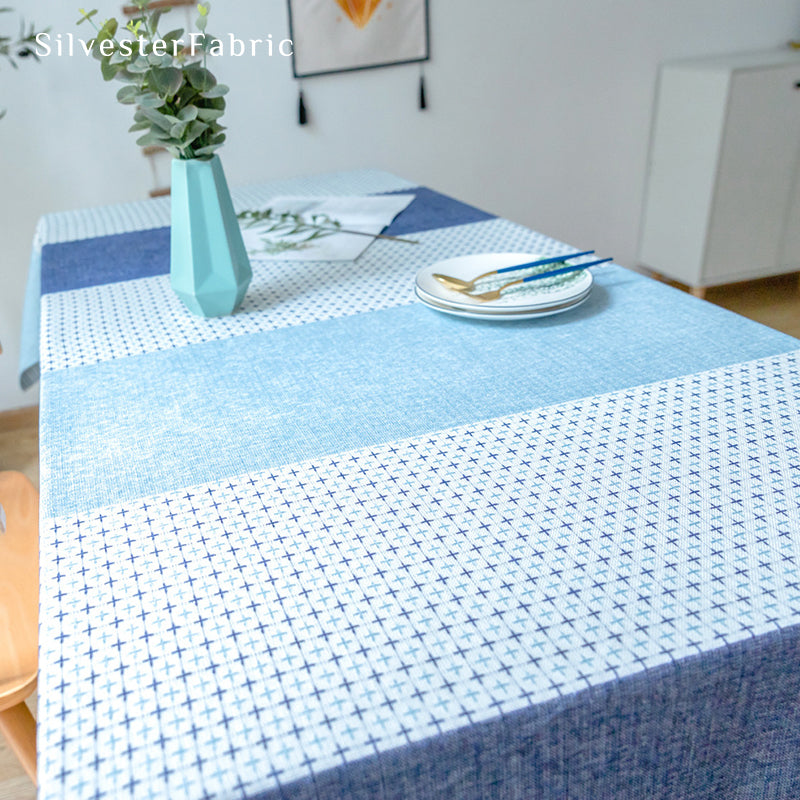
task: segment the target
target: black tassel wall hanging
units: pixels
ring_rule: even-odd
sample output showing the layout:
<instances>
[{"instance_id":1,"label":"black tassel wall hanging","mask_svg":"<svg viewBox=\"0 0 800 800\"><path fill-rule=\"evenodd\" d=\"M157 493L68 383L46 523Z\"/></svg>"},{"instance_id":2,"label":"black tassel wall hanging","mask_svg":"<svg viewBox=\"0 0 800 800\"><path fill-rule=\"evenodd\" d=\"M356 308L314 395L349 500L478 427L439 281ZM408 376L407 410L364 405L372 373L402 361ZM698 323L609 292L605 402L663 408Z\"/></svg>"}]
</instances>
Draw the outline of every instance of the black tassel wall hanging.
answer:
<instances>
[{"instance_id":1,"label":"black tassel wall hanging","mask_svg":"<svg viewBox=\"0 0 800 800\"><path fill-rule=\"evenodd\" d=\"M383 67L426 62L430 60L429 13L429 0L406 0L396 2L336 0L340 10L333 13L334 4L328 0L287 0L293 77L298 80ZM298 125L318 124L318 119L310 119L300 84L297 109ZM417 99L420 111L429 108L424 75L420 72ZM331 13L318 13L317 6L327 5Z\"/></svg>"},{"instance_id":2,"label":"black tassel wall hanging","mask_svg":"<svg viewBox=\"0 0 800 800\"><path fill-rule=\"evenodd\" d=\"M298 123L302 126L308 124L308 118L307 111L305 106L303 92L301 87L299 91L298 106Z\"/></svg>"},{"instance_id":3,"label":"black tassel wall hanging","mask_svg":"<svg viewBox=\"0 0 800 800\"><path fill-rule=\"evenodd\" d=\"M430 0L405 0L401 3L376 0L354 2L339 0L335 4L327 0L287 0L289 15L289 39L291 43L292 73L297 81L322 75L333 75L401 64L421 64L430 60L430 31L428 7ZM317 117L311 120L303 96L303 86L298 84L297 121L299 125L319 124ZM421 112L429 107L424 72L420 68L417 103ZM317 6L327 5L331 13L318 13ZM334 4L340 9L333 13Z\"/></svg>"}]
</instances>

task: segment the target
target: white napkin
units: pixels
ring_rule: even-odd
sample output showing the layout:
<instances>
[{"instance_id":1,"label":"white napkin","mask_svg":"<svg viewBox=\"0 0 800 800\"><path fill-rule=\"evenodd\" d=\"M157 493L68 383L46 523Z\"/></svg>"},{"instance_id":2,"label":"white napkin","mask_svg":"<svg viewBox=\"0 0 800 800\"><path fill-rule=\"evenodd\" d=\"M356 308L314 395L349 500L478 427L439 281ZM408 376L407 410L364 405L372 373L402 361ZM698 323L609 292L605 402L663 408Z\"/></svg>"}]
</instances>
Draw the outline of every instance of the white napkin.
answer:
<instances>
[{"instance_id":1,"label":"white napkin","mask_svg":"<svg viewBox=\"0 0 800 800\"><path fill-rule=\"evenodd\" d=\"M378 196L317 197L279 196L258 208L240 212L239 221L248 255L254 260L348 261L355 260L373 241L372 236L338 232L339 229L357 231L366 234L378 234L415 199L413 194L394 194Z\"/></svg>"}]
</instances>

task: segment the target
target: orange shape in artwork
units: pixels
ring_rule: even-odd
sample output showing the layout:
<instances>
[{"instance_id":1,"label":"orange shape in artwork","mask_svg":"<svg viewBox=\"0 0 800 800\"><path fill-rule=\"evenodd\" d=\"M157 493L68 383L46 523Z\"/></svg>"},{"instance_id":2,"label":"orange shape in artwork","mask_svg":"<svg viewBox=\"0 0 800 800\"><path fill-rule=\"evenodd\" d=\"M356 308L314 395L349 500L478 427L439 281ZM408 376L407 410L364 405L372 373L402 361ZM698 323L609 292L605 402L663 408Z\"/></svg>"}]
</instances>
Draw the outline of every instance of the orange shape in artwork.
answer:
<instances>
[{"instance_id":1,"label":"orange shape in artwork","mask_svg":"<svg viewBox=\"0 0 800 800\"><path fill-rule=\"evenodd\" d=\"M379 4L382 0L336 0L339 6L344 10L355 26L361 29L366 27Z\"/></svg>"}]
</instances>

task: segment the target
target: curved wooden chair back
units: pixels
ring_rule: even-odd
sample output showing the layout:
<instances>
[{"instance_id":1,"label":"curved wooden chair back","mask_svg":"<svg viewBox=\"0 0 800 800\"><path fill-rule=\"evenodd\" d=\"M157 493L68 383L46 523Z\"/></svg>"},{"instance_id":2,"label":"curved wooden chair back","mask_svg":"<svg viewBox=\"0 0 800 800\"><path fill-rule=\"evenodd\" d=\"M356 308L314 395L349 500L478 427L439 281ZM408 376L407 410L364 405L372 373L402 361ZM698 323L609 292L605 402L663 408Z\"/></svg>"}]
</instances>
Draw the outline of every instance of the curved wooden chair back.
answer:
<instances>
[{"instance_id":1,"label":"curved wooden chair back","mask_svg":"<svg viewBox=\"0 0 800 800\"><path fill-rule=\"evenodd\" d=\"M0 728L31 778L36 782L35 721L23 702L35 689L38 667L38 492L25 476L17 472L0 472L0 601Z\"/></svg>"}]
</instances>

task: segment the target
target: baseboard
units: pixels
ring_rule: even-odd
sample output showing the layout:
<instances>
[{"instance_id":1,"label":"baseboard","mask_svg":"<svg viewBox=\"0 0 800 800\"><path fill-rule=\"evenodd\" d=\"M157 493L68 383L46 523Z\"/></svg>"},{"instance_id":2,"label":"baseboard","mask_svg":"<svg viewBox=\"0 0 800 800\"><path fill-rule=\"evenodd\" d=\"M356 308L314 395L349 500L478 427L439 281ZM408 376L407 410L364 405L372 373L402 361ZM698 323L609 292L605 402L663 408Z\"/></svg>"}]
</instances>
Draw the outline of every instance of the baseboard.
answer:
<instances>
[{"instance_id":1,"label":"baseboard","mask_svg":"<svg viewBox=\"0 0 800 800\"><path fill-rule=\"evenodd\" d=\"M39 412L39 405L26 407L0 412L0 433L7 432L24 428L38 428Z\"/></svg>"}]
</instances>

